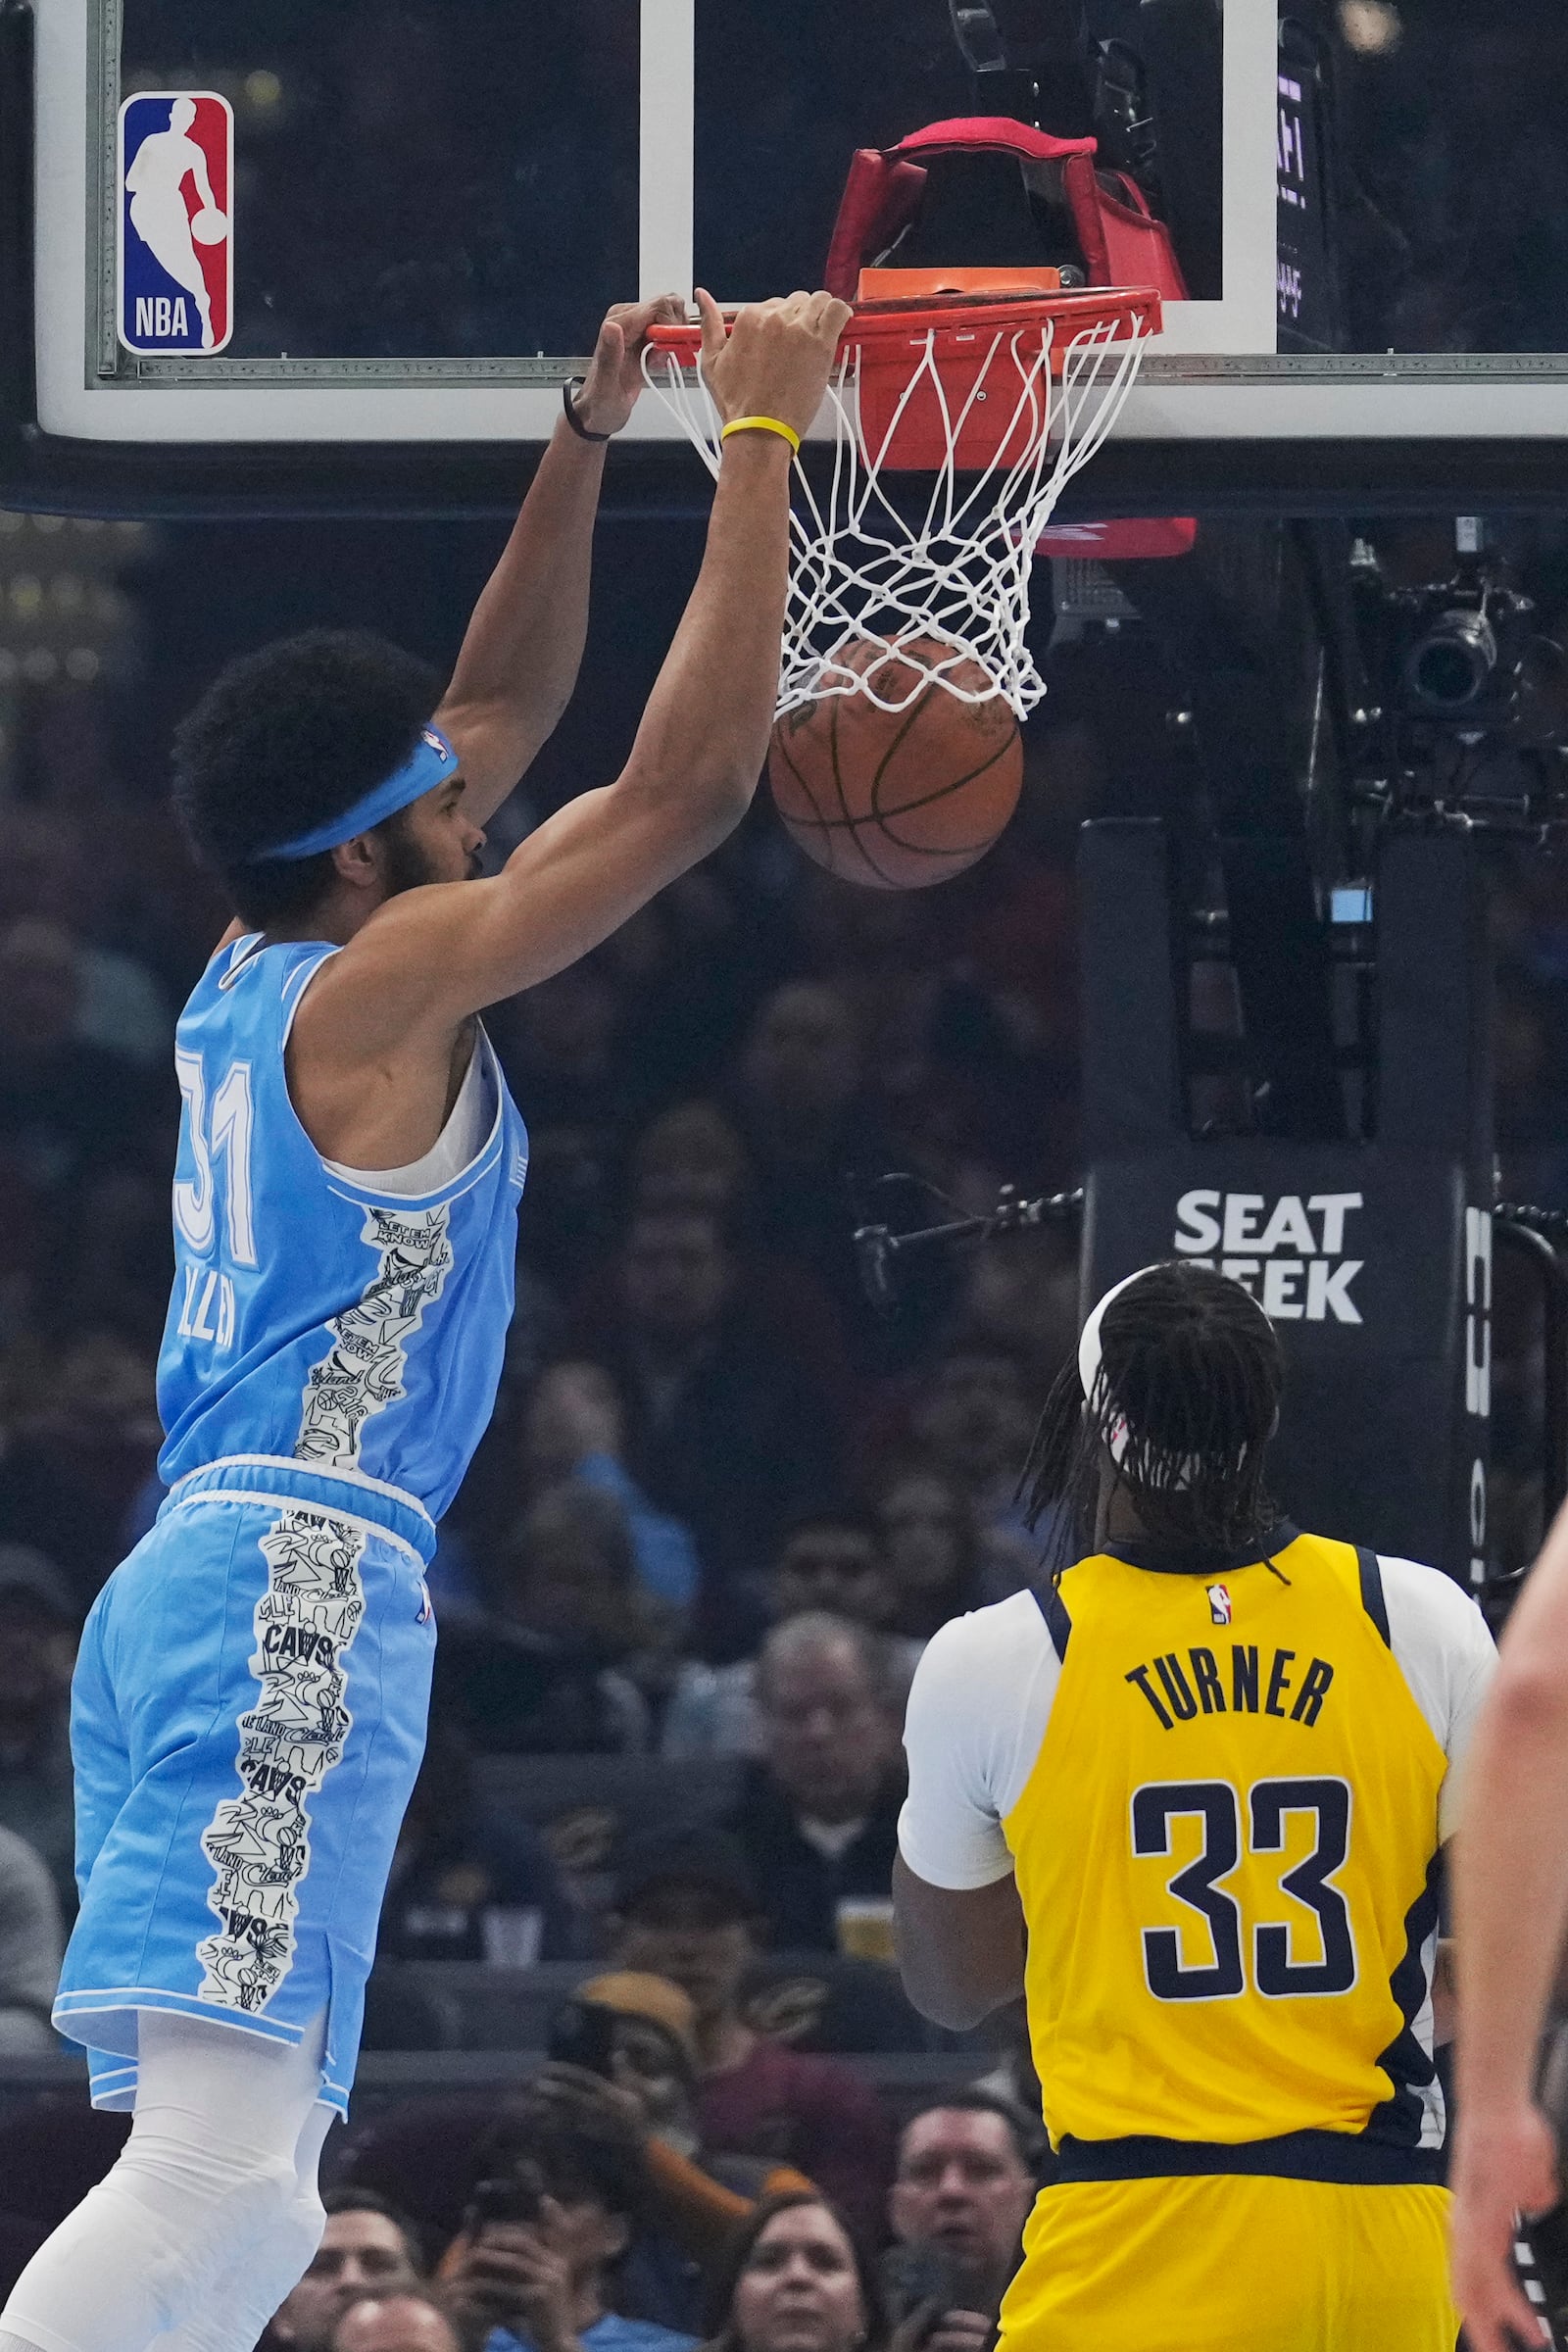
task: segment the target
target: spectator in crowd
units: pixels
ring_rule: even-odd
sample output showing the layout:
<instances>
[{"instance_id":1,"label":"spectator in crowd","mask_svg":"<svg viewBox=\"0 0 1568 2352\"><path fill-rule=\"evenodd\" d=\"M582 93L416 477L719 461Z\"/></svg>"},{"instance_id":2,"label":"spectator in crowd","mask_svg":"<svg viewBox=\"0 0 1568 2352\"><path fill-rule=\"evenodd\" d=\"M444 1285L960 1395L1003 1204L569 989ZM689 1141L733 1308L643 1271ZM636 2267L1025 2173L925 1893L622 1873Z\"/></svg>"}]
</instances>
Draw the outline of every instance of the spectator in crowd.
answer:
<instances>
[{"instance_id":1,"label":"spectator in crowd","mask_svg":"<svg viewBox=\"0 0 1568 2352\"><path fill-rule=\"evenodd\" d=\"M642 1640L632 1538L625 1512L612 1495L568 1481L541 1493L521 1518L499 1562L498 1607L489 1613L450 1613L437 1653L433 1706L435 1717L461 1731L479 1752L612 1752L644 1749L650 1728L643 1699L620 1666Z\"/></svg>"},{"instance_id":2,"label":"spectator in crowd","mask_svg":"<svg viewBox=\"0 0 1568 2352\"><path fill-rule=\"evenodd\" d=\"M913 2114L899 2139L897 2172L889 2208L892 2230L901 2247L941 2257L936 2267L938 2317L921 2341L932 2352L990 2352L1003 2297L1020 2262L1022 2231L1035 2202L1044 2132L1008 2102L981 2091L958 2091Z\"/></svg>"},{"instance_id":3,"label":"spectator in crowd","mask_svg":"<svg viewBox=\"0 0 1568 2352\"><path fill-rule=\"evenodd\" d=\"M714 1102L700 1099L680 1102L652 1121L636 1141L629 1172L628 1200L632 1211L703 1211L715 1217L727 1232L740 1232L746 1224L752 1199L752 1165L734 1120ZM816 1271L797 1258L777 1258L755 1247L747 1251L743 1280L751 1313L772 1332L794 1361L809 1364L815 1384L839 1410L853 1409L857 1389L841 1315Z\"/></svg>"},{"instance_id":4,"label":"spectator in crowd","mask_svg":"<svg viewBox=\"0 0 1568 2352\"><path fill-rule=\"evenodd\" d=\"M612 1495L625 1513L632 1540L637 1577L644 1596L668 1610L685 1612L695 1599L698 1582L698 1557L689 1531L681 1522L655 1508L625 1468L625 1408L614 1379L601 1363L567 1359L543 1371L528 1399L522 1445L526 1473L535 1487L567 1479Z\"/></svg>"},{"instance_id":5,"label":"spectator in crowd","mask_svg":"<svg viewBox=\"0 0 1568 2352\"><path fill-rule=\"evenodd\" d=\"M79 828L58 805L47 810L12 804L0 808L0 927L29 915L69 927L80 919L84 896L90 901L94 868L83 858ZM144 1068L165 1067L172 1049L173 1017L164 992L148 968L131 956L97 939L78 942L75 956L77 986L74 1035L88 1044L116 1054Z\"/></svg>"},{"instance_id":6,"label":"spectator in crowd","mask_svg":"<svg viewBox=\"0 0 1568 2352\"><path fill-rule=\"evenodd\" d=\"M806 1611L826 1611L878 1631L886 1626L893 1606L881 1528L870 1512L845 1507L808 1514L789 1530L768 1580L768 1614L776 1626ZM756 1757L761 1753L762 1738L756 1700L757 1660L749 1657L715 1669L694 1660L679 1675L664 1721L660 1749L670 1758L708 1754ZM890 1642L899 1670L911 1674L922 1643Z\"/></svg>"},{"instance_id":7,"label":"spectator in crowd","mask_svg":"<svg viewBox=\"0 0 1568 2352\"><path fill-rule=\"evenodd\" d=\"M701 2322L706 2271L763 2193L810 2186L802 2174L767 2159L714 2155L703 2145L697 2092L698 2041L694 2006L676 1985L662 1978L621 1970L586 1982L564 2007L550 2029L551 2055L514 2103L521 2111L509 2145L523 2146L529 2124L620 2145L639 2178L638 2210L628 2250L615 2269L616 2311L685 2331ZM487 2176L497 2129L496 2100L450 2096L402 2104L352 2130L343 2164L357 2185L377 2190L416 2218L432 2243L458 2234L476 2182ZM612 2020L607 2076L603 2034L585 2034L582 2021ZM595 2064L579 2061L591 2038Z\"/></svg>"},{"instance_id":8,"label":"spectator in crowd","mask_svg":"<svg viewBox=\"0 0 1568 2352\"><path fill-rule=\"evenodd\" d=\"M896 1635L920 1648L944 1623L977 1605L980 1553L973 1514L966 1496L952 1481L915 1463L886 1473L876 1492L874 1509L890 1598L890 1629Z\"/></svg>"},{"instance_id":9,"label":"spectator in crowd","mask_svg":"<svg viewBox=\"0 0 1568 2352\"><path fill-rule=\"evenodd\" d=\"M692 1830L653 1838L627 1858L618 1891L612 1965L664 1978L684 1991L695 2010L698 2061L697 2117L704 2153L748 2156L793 2167L840 2202L869 2238L880 2233L892 2151L888 2125L876 2097L854 2073L831 2059L801 2053L765 2039L746 2022L742 2007L743 1984L758 1955L759 1898L743 1847L722 1832Z\"/></svg>"},{"instance_id":10,"label":"spectator in crowd","mask_svg":"<svg viewBox=\"0 0 1568 2352\"><path fill-rule=\"evenodd\" d=\"M49 1871L37 1853L17 1834L0 1828L0 2056L49 2054L58 2048L49 2023L64 1948L60 1910Z\"/></svg>"},{"instance_id":11,"label":"spectator in crowd","mask_svg":"<svg viewBox=\"0 0 1568 2352\"><path fill-rule=\"evenodd\" d=\"M613 1231L613 1179L626 1138L646 1096L636 1068L619 1047L623 1008L611 959L601 951L526 991L501 1011L497 1042L510 1081L526 1109L530 1134L529 1217L519 1236L522 1250L564 1288L571 1291Z\"/></svg>"},{"instance_id":12,"label":"spectator in crowd","mask_svg":"<svg viewBox=\"0 0 1568 2352\"><path fill-rule=\"evenodd\" d=\"M648 1210L701 1210L728 1222L744 1202L751 1181L750 1157L734 1123L715 1102L698 1100L677 1104L651 1121L636 1141L631 1159L631 1194L638 1205Z\"/></svg>"},{"instance_id":13,"label":"spectator in crowd","mask_svg":"<svg viewBox=\"0 0 1568 2352\"><path fill-rule=\"evenodd\" d=\"M531 2220L472 2218L441 2261L441 2277L463 2326L496 2352L690 2352L694 2337L619 2313L613 2276L630 2243L644 2185L638 2153L623 2134L564 2127L531 2102L514 2109L495 2129L490 2158L495 2178L514 2181Z\"/></svg>"},{"instance_id":14,"label":"spectator in crowd","mask_svg":"<svg viewBox=\"0 0 1568 2352\"><path fill-rule=\"evenodd\" d=\"M0 1523L10 1540L39 1547L67 1576L76 1607L83 1612L124 1552L123 1534L130 1508L149 1478L161 1440L152 1361L116 1331L98 1328L42 1348L36 1381L13 1417L0 1457Z\"/></svg>"},{"instance_id":15,"label":"spectator in crowd","mask_svg":"<svg viewBox=\"0 0 1568 2352\"><path fill-rule=\"evenodd\" d=\"M765 2200L736 2238L727 2262L714 2279L708 2352L855 2352L885 2342L883 2310L878 2283L842 2214L820 2197L800 2193Z\"/></svg>"},{"instance_id":16,"label":"spectator in crowd","mask_svg":"<svg viewBox=\"0 0 1568 2352\"><path fill-rule=\"evenodd\" d=\"M921 1458L958 1489L972 1509L982 1542L1004 1537L1038 1559L1042 1545L1032 1544L1013 1495L1026 1454L1036 1416L1028 1366L1012 1345L983 1330L961 1330L949 1344L933 1372L918 1388L909 1416L909 1434Z\"/></svg>"},{"instance_id":17,"label":"spectator in crowd","mask_svg":"<svg viewBox=\"0 0 1568 2352\"><path fill-rule=\"evenodd\" d=\"M47 1272L51 1308L62 1328L77 1330L100 1326L128 1340L148 1362L155 1359L161 1343L173 1272L170 1228L170 1183L167 1169L116 1167L85 1177L63 1205Z\"/></svg>"},{"instance_id":18,"label":"spectator in crowd","mask_svg":"<svg viewBox=\"0 0 1568 2352\"><path fill-rule=\"evenodd\" d=\"M161 1104L163 1092L121 1054L77 1035L82 984L77 948L71 934L57 923L25 917L0 929L0 1139L19 1152L31 1182L43 1192L59 1191L85 1173L134 1159L142 1146L151 1109Z\"/></svg>"},{"instance_id":19,"label":"spectator in crowd","mask_svg":"<svg viewBox=\"0 0 1568 2352\"><path fill-rule=\"evenodd\" d=\"M736 837L715 858L677 879L606 944L621 986L627 1054L657 1099L667 1102L705 1087L730 1053L757 1003L784 970L788 953L787 929L737 870L746 863L744 839Z\"/></svg>"},{"instance_id":20,"label":"spectator in crowd","mask_svg":"<svg viewBox=\"0 0 1568 2352\"><path fill-rule=\"evenodd\" d=\"M42 1552L25 1545L0 1544L0 1620L7 1632L0 1648L0 1823L27 1841L48 1866L64 1910L74 1911L73 1781L70 1745L70 1689L79 1613L63 1577Z\"/></svg>"},{"instance_id":21,"label":"spectator in crowd","mask_svg":"<svg viewBox=\"0 0 1568 2352\"><path fill-rule=\"evenodd\" d=\"M486 1799L477 1788L468 1744L450 1724L436 1719L430 1727L421 1768L400 1833L379 1926L377 1960L452 1960L526 1965L571 1957L576 1945L575 1916L550 1852L538 1833L505 1806Z\"/></svg>"},{"instance_id":22,"label":"spectator in crowd","mask_svg":"<svg viewBox=\"0 0 1568 2352\"><path fill-rule=\"evenodd\" d=\"M802 2174L763 2159L716 2155L703 2148L697 2087L698 2048L696 2011L687 1996L668 1980L624 1970L591 1980L580 1986L552 2033L552 2050L574 2047L580 2036L572 2022L608 2012L611 2024L609 2074L553 2056L529 2085L529 2096L578 2128L625 2134L638 2152L643 2174L643 2212L617 2278L624 2310L680 2329L700 2325L705 2293L704 2273L761 2196L811 2186Z\"/></svg>"},{"instance_id":23,"label":"spectator in crowd","mask_svg":"<svg viewBox=\"0 0 1568 2352\"><path fill-rule=\"evenodd\" d=\"M769 1636L760 1655L756 1685L762 1749L729 1824L761 1895L763 1939L775 1949L833 1951L840 1946L839 1908L845 1902L889 1901L900 1800L899 1769L903 1691L883 1639L849 1619L813 1612L789 1619Z\"/></svg>"},{"instance_id":24,"label":"spectator in crowd","mask_svg":"<svg viewBox=\"0 0 1568 2352\"><path fill-rule=\"evenodd\" d=\"M757 1313L726 1232L714 1215L696 1209L641 1210L631 1215L620 1261L619 1297L610 1323L585 1335L586 1350L609 1367L627 1405L625 1466L654 1503L691 1528L704 1570L707 1642L735 1653L761 1616L755 1597L730 1597L739 1580L771 1555L790 1521L835 1489L839 1447L831 1411L804 1368L782 1353L776 1332Z\"/></svg>"},{"instance_id":25,"label":"spectator in crowd","mask_svg":"<svg viewBox=\"0 0 1568 2352\"><path fill-rule=\"evenodd\" d=\"M456 2322L443 2303L429 2293L407 2287L353 2302L339 2321L331 2340L330 2352L466 2352Z\"/></svg>"},{"instance_id":26,"label":"spectator in crowd","mask_svg":"<svg viewBox=\"0 0 1568 2352\"><path fill-rule=\"evenodd\" d=\"M863 1322L864 1312L852 1248L845 1180L847 1170L876 1170L888 1165L888 1145L862 1087L862 1049L853 1007L845 992L826 982L797 980L778 988L760 1006L743 1045L735 1076L735 1107L755 1167L755 1204L760 1240L777 1256L804 1260L824 1280L854 1328Z\"/></svg>"},{"instance_id":27,"label":"spectator in crowd","mask_svg":"<svg viewBox=\"0 0 1568 2352\"><path fill-rule=\"evenodd\" d=\"M367 2188L328 2189L321 2198L326 2217L320 2244L307 2272L290 2292L269 2326L267 2342L293 2352L327 2352L344 2313L363 2298L416 2287L425 2271L423 2256L411 2228L384 2199Z\"/></svg>"}]
</instances>

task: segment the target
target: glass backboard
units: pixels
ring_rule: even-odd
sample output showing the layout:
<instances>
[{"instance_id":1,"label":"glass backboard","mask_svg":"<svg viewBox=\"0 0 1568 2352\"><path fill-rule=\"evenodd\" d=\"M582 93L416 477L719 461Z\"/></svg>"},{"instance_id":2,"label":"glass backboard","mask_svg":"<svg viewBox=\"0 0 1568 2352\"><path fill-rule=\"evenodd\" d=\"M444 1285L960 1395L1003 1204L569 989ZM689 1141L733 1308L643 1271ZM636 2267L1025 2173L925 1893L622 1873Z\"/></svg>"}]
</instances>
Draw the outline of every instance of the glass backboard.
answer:
<instances>
[{"instance_id":1,"label":"glass backboard","mask_svg":"<svg viewBox=\"0 0 1568 2352\"><path fill-rule=\"evenodd\" d=\"M1568 18L1553 0L5 0L4 123L31 129L31 166L1 211L13 488L24 461L54 481L144 482L177 507L181 482L222 500L224 450L254 453L227 502L441 503L500 488L514 448L549 435L567 375L612 300L703 282L728 300L818 282L851 155L950 116L1027 113L1062 136L1100 131L1102 161L1130 172L1168 228L1189 298L1171 302L1112 448L1075 494L1076 511L1326 498L1368 506L1452 481L1465 501L1556 494L1568 433ZM1004 165L934 175L919 232L929 259L1074 259L1049 192ZM668 416L645 401L622 470L659 490L701 490ZM24 387L14 361L29 300L35 377ZM0 172L23 172L16 135L0 144Z\"/></svg>"}]
</instances>

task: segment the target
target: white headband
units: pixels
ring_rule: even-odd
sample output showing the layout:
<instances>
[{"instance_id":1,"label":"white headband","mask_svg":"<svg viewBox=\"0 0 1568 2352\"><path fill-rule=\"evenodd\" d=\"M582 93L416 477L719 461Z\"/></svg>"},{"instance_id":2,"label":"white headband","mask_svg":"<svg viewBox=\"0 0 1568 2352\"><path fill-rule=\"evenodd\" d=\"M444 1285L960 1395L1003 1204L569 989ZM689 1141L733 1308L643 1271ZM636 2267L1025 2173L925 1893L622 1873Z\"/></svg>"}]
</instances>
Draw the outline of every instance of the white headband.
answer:
<instances>
[{"instance_id":1,"label":"white headband","mask_svg":"<svg viewBox=\"0 0 1568 2352\"><path fill-rule=\"evenodd\" d=\"M1140 1268L1108 1289L1091 1311L1081 1331L1078 1352L1078 1368L1086 1401L1095 1407L1097 1388L1102 1387L1102 1354L1101 1332L1103 1315L1108 1305L1129 1287L1159 1268L1158 1262ZM1129 1432L1125 1416L1118 1412L1104 1424L1104 1441L1113 1460L1120 1466L1127 1450ZM1172 1483L1179 1487L1190 1484L1198 1465L1198 1456L1189 1456L1173 1461ZM1108 1395L1100 1398L1101 1409L1108 1400ZM1279 1415L1277 1409L1272 1427L1277 1428ZM1251 1298L1242 1284L1243 1295Z\"/></svg>"},{"instance_id":2,"label":"white headband","mask_svg":"<svg viewBox=\"0 0 1568 2352\"><path fill-rule=\"evenodd\" d=\"M1085 1399L1093 1405L1101 1379L1102 1356L1101 1332L1103 1315L1109 1303L1155 1267L1151 1265L1139 1269L1116 1283L1104 1293L1091 1311L1082 1329L1078 1350L1078 1367ZM1105 1443L1113 1460L1120 1464L1127 1448L1128 1429L1125 1418L1119 1414L1105 1428Z\"/></svg>"}]
</instances>

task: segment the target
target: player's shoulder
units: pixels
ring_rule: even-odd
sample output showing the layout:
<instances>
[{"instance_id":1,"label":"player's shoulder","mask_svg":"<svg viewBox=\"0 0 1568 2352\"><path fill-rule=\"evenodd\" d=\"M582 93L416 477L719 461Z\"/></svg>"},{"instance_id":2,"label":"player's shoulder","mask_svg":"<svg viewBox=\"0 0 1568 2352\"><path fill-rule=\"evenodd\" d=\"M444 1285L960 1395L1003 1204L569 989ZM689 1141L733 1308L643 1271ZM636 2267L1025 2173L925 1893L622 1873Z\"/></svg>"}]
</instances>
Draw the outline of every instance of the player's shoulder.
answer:
<instances>
[{"instance_id":1,"label":"player's shoulder","mask_svg":"<svg viewBox=\"0 0 1568 2352\"><path fill-rule=\"evenodd\" d=\"M1040 1603L1033 1590L1027 1590L946 1622L928 1642L916 1668L911 1693L911 1713L919 1703L940 1708L966 1697L984 1695L993 1703L1011 1690L1022 1696L1042 1669L1054 1675L1058 1661Z\"/></svg>"},{"instance_id":2,"label":"player's shoulder","mask_svg":"<svg viewBox=\"0 0 1568 2352\"><path fill-rule=\"evenodd\" d=\"M1051 1643L1039 1598L1033 1589L1025 1589L999 1601L948 1620L929 1641L921 1656L920 1668L947 1671L981 1668Z\"/></svg>"},{"instance_id":3,"label":"player's shoulder","mask_svg":"<svg viewBox=\"0 0 1568 2352\"><path fill-rule=\"evenodd\" d=\"M1397 1647L1401 1635L1465 1655L1492 1651L1494 1643L1475 1599L1452 1578L1435 1567L1397 1555L1378 1554L1378 1562L1391 1637Z\"/></svg>"}]
</instances>

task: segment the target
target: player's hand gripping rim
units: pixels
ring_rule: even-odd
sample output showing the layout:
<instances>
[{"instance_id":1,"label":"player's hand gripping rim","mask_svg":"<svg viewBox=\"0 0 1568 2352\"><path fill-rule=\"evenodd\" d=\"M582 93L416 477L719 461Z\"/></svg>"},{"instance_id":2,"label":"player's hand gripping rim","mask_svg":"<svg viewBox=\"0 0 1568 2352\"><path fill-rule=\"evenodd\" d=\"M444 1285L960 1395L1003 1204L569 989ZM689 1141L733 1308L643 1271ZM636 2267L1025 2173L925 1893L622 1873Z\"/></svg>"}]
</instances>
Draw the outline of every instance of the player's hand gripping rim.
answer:
<instances>
[{"instance_id":1,"label":"player's hand gripping rim","mask_svg":"<svg viewBox=\"0 0 1568 2352\"><path fill-rule=\"evenodd\" d=\"M668 294L638 303L614 305L606 316L581 390L574 394L573 407L582 429L593 434L613 435L628 422L643 385L642 359L651 325L680 323L686 313L678 296Z\"/></svg>"},{"instance_id":2,"label":"player's hand gripping rim","mask_svg":"<svg viewBox=\"0 0 1568 2352\"><path fill-rule=\"evenodd\" d=\"M743 307L726 328L723 313L707 288L697 288L695 298L702 323L704 379L723 424L745 416L774 418L804 438L821 408L842 335L853 315L851 306L824 292L804 292Z\"/></svg>"}]
</instances>

